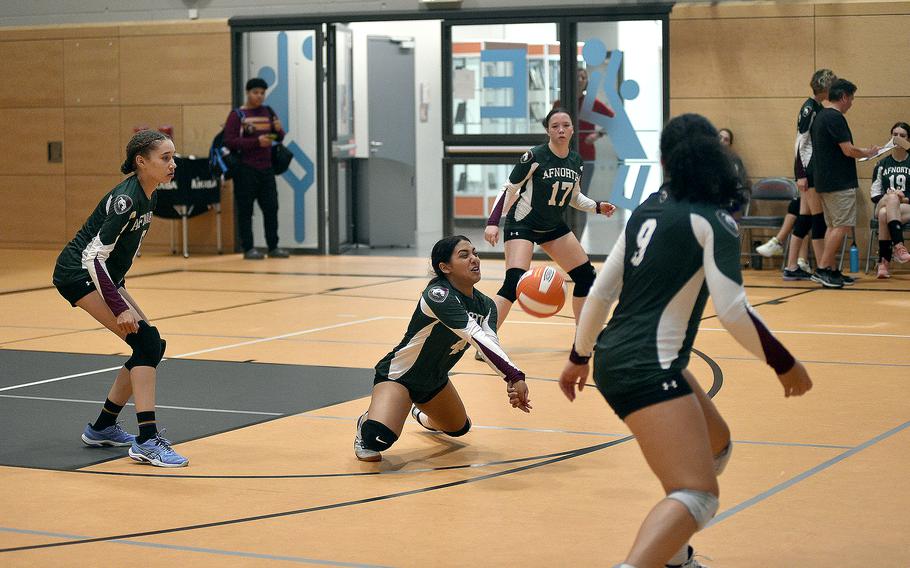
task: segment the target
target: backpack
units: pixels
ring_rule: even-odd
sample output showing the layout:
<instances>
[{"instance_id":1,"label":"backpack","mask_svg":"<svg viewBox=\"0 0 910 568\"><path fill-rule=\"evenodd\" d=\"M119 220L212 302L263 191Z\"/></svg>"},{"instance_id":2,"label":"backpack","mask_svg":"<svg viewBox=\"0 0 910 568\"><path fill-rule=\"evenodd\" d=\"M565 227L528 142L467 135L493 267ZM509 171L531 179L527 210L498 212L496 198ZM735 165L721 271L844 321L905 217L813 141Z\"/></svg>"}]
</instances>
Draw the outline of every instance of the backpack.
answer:
<instances>
[{"instance_id":1,"label":"backpack","mask_svg":"<svg viewBox=\"0 0 910 568\"><path fill-rule=\"evenodd\" d=\"M239 152L233 152L225 146L223 141L224 135L223 127L215 136L212 141L209 152L209 166L213 175L217 177L219 176L226 180L231 179L240 163ZM239 109L235 109L242 121L244 117L243 112Z\"/></svg>"}]
</instances>

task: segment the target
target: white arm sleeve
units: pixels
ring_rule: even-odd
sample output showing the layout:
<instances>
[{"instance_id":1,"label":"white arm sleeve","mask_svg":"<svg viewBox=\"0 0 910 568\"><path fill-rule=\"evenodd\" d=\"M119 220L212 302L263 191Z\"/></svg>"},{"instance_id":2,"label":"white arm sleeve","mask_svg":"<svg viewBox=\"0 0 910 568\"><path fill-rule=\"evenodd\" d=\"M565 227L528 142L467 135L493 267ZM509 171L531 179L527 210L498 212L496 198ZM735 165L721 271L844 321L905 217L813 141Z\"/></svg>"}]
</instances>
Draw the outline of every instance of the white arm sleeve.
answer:
<instances>
[{"instance_id":1,"label":"white arm sleeve","mask_svg":"<svg viewBox=\"0 0 910 568\"><path fill-rule=\"evenodd\" d=\"M581 193L579 183L576 182L570 204L573 208L591 213L597 213L597 207L598 203L590 198Z\"/></svg>"},{"instance_id":2,"label":"white arm sleeve","mask_svg":"<svg viewBox=\"0 0 910 568\"><path fill-rule=\"evenodd\" d=\"M625 233L623 232L614 246L590 290L579 318L576 334L574 348L576 353L584 357L591 356L598 335L602 329L611 305L619 295L622 287L624 265L625 243Z\"/></svg>"},{"instance_id":3,"label":"white arm sleeve","mask_svg":"<svg viewBox=\"0 0 910 568\"><path fill-rule=\"evenodd\" d=\"M749 303L743 285L726 274L724 268L728 273L734 266L738 270L738 260L739 240L728 234L715 235L714 229L708 220L696 214L691 214L690 219L694 236L703 249L703 264L706 282L719 320L735 339L739 343L758 358L773 367L780 374L793 367L793 357L771 333ZM724 238L723 247L718 247L717 238Z\"/></svg>"}]
</instances>

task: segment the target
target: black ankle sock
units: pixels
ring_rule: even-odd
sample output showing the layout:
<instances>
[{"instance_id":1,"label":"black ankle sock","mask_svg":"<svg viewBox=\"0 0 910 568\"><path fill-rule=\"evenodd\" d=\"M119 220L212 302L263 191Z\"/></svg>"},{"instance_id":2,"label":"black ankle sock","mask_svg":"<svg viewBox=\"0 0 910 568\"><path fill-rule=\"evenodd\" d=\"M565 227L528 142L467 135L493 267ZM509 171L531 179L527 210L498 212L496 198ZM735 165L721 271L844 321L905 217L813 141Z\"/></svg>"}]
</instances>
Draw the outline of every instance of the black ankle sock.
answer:
<instances>
[{"instance_id":1,"label":"black ankle sock","mask_svg":"<svg viewBox=\"0 0 910 568\"><path fill-rule=\"evenodd\" d=\"M879 240L879 257L890 262L892 259L892 245L890 241L884 240Z\"/></svg>"},{"instance_id":2,"label":"black ankle sock","mask_svg":"<svg viewBox=\"0 0 910 568\"><path fill-rule=\"evenodd\" d=\"M148 411L146 412L137 412L137 421L139 425L139 434L136 441L140 444L156 436L157 432L156 420L154 411Z\"/></svg>"},{"instance_id":3,"label":"black ankle sock","mask_svg":"<svg viewBox=\"0 0 910 568\"><path fill-rule=\"evenodd\" d=\"M893 220L888 222L888 227L891 238L891 242L894 244L903 243L904 241L903 236L902 225L899 220Z\"/></svg>"},{"instance_id":4,"label":"black ankle sock","mask_svg":"<svg viewBox=\"0 0 910 568\"><path fill-rule=\"evenodd\" d=\"M92 426L93 429L97 431L103 430L115 424L118 416L123 407L114 403L109 399L106 399L103 408L94 424Z\"/></svg>"}]
</instances>

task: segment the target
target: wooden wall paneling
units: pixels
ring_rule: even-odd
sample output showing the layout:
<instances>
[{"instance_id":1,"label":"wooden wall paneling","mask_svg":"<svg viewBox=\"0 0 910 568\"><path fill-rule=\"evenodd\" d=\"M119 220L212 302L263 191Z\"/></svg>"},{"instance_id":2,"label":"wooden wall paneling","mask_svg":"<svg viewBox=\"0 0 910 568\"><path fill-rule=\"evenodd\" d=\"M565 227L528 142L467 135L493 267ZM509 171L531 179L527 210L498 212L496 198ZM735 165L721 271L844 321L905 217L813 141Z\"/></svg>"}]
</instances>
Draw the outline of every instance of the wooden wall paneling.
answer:
<instances>
[{"instance_id":1,"label":"wooden wall paneling","mask_svg":"<svg viewBox=\"0 0 910 568\"><path fill-rule=\"evenodd\" d=\"M758 99L726 99L671 99L671 116L691 112L704 115L718 128L729 127L734 133L734 148L743 160L750 178L755 178L793 175L794 146L796 134L796 118L804 98Z\"/></svg>"},{"instance_id":2,"label":"wooden wall paneling","mask_svg":"<svg viewBox=\"0 0 910 568\"><path fill-rule=\"evenodd\" d=\"M181 20L150 22L134 22L121 24L119 28L119 35L124 36L176 35L193 35L209 33L229 33L230 29L226 19L207 19L193 21Z\"/></svg>"},{"instance_id":3,"label":"wooden wall paneling","mask_svg":"<svg viewBox=\"0 0 910 568\"><path fill-rule=\"evenodd\" d=\"M119 175L67 175L65 179L65 227L66 239L71 239L81 227L106 193L115 187L124 177Z\"/></svg>"},{"instance_id":4,"label":"wooden wall paneling","mask_svg":"<svg viewBox=\"0 0 910 568\"><path fill-rule=\"evenodd\" d=\"M120 112L120 140L121 156L126 145L134 133L134 128L144 126L156 130L161 126L169 125L173 127L174 141L178 153L183 146L183 116L182 107L178 106L122 106Z\"/></svg>"},{"instance_id":5,"label":"wooden wall paneling","mask_svg":"<svg viewBox=\"0 0 910 568\"><path fill-rule=\"evenodd\" d=\"M222 129L228 114L231 110L231 104L219 104L215 105L195 105L183 106L183 126L184 130L183 145L178 151L183 154L193 154L199 156L207 156L213 137Z\"/></svg>"},{"instance_id":6,"label":"wooden wall paneling","mask_svg":"<svg viewBox=\"0 0 910 568\"><path fill-rule=\"evenodd\" d=\"M910 27L910 14L897 16L816 17L816 56L819 67L831 68L839 76L850 80L858 86L857 96L910 96L910 84L907 80L909 67L905 61L910 42L907 38Z\"/></svg>"},{"instance_id":7,"label":"wooden wall paneling","mask_svg":"<svg viewBox=\"0 0 910 568\"><path fill-rule=\"evenodd\" d=\"M65 102L66 106L83 105L95 106L104 105L116 105L119 101L119 38L112 37L97 39L76 39L64 41L64 72Z\"/></svg>"},{"instance_id":8,"label":"wooden wall paneling","mask_svg":"<svg viewBox=\"0 0 910 568\"><path fill-rule=\"evenodd\" d=\"M121 37L121 64L120 71L122 104L129 105L195 104L230 103L231 62L230 34L226 33L195 35L166 35Z\"/></svg>"},{"instance_id":9,"label":"wooden wall paneling","mask_svg":"<svg viewBox=\"0 0 910 568\"><path fill-rule=\"evenodd\" d=\"M906 14L910 14L910 2L904 1L892 1L886 2L847 2L820 4L816 5L815 10L815 16L823 16L854 15L859 16L888 14L886 15Z\"/></svg>"},{"instance_id":10,"label":"wooden wall paneling","mask_svg":"<svg viewBox=\"0 0 910 568\"><path fill-rule=\"evenodd\" d=\"M895 97L869 98L857 97L851 109L845 115L857 146L866 147L873 145L883 145L890 137L890 128L897 121L910 122L910 97ZM858 174L864 178L871 178L874 161L858 162Z\"/></svg>"},{"instance_id":11,"label":"wooden wall paneling","mask_svg":"<svg viewBox=\"0 0 910 568\"><path fill-rule=\"evenodd\" d=\"M46 41L0 41L0 77L5 78L0 83L0 107L46 107L63 106L63 42L59 40Z\"/></svg>"},{"instance_id":12,"label":"wooden wall paneling","mask_svg":"<svg viewBox=\"0 0 910 568\"><path fill-rule=\"evenodd\" d=\"M48 163L47 142L52 141L64 141L64 113L62 108L19 108L4 110L4 131L0 139L0 174L13 175L64 174L64 163Z\"/></svg>"},{"instance_id":13,"label":"wooden wall paneling","mask_svg":"<svg viewBox=\"0 0 910 568\"><path fill-rule=\"evenodd\" d=\"M709 19L742 18L801 17L811 17L813 13L813 6L809 5L772 3L767 3L759 5L751 5L742 3L732 4L714 4L713 5L676 3L673 8L671 14L671 19Z\"/></svg>"},{"instance_id":14,"label":"wooden wall paneling","mask_svg":"<svg viewBox=\"0 0 910 568\"><path fill-rule=\"evenodd\" d=\"M125 144L121 142L120 129L120 107L92 107L82 108L70 107L65 109L65 131L64 150L66 175L117 175L125 156Z\"/></svg>"},{"instance_id":15,"label":"wooden wall paneling","mask_svg":"<svg viewBox=\"0 0 910 568\"><path fill-rule=\"evenodd\" d=\"M672 97L797 97L803 95L815 66L813 47L813 18L765 18L698 20L673 20L670 25L670 92Z\"/></svg>"},{"instance_id":16,"label":"wooden wall paneling","mask_svg":"<svg viewBox=\"0 0 910 568\"><path fill-rule=\"evenodd\" d=\"M116 25L82 24L68 24L59 26L35 26L5 27L0 30L0 41L50 40L54 39L89 38L97 38L117 35L119 29Z\"/></svg>"},{"instance_id":17,"label":"wooden wall paneling","mask_svg":"<svg viewBox=\"0 0 910 568\"><path fill-rule=\"evenodd\" d=\"M13 245L20 243L31 243L61 246L72 236L66 236L65 201L65 190L64 175L0 175L0 192L3 196L4 204L0 209L0 244Z\"/></svg>"}]
</instances>

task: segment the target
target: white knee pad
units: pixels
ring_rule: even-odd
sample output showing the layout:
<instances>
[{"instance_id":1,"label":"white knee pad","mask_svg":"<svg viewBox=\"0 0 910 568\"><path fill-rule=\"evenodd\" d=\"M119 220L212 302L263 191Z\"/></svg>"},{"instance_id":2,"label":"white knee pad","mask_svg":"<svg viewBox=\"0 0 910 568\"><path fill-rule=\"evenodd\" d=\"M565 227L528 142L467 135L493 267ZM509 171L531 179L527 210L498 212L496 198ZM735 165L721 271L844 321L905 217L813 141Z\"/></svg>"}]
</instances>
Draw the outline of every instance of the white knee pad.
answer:
<instances>
[{"instance_id":1,"label":"white knee pad","mask_svg":"<svg viewBox=\"0 0 910 568\"><path fill-rule=\"evenodd\" d=\"M714 473L719 476L724 470L731 456L732 450L732 442L730 442L720 453L714 456Z\"/></svg>"},{"instance_id":2,"label":"white knee pad","mask_svg":"<svg viewBox=\"0 0 910 568\"><path fill-rule=\"evenodd\" d=\"M696 521L697 529L701 530L715 515L719 506L719 502L718 497L708 492L685 489L681 489L669 494L666 498L676 500L684 505Z\"/></svg>"}]
</instances>

